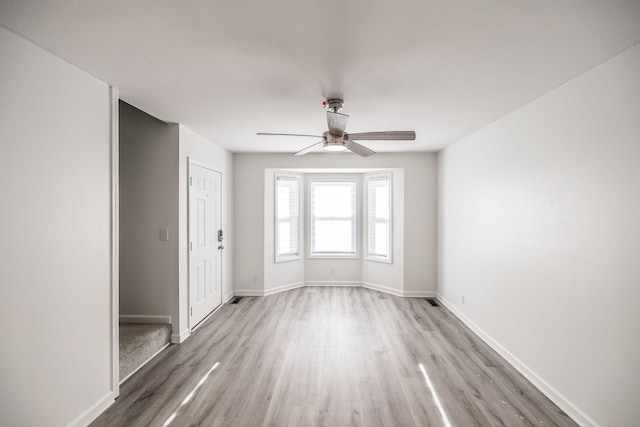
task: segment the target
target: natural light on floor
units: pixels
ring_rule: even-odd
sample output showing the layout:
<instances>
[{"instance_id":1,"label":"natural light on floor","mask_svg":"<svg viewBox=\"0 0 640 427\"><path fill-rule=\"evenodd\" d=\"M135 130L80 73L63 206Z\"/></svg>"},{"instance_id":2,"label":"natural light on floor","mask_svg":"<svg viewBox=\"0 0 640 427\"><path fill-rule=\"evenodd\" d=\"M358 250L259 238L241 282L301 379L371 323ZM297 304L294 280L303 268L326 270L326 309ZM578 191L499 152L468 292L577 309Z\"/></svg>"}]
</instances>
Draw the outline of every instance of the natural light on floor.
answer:
<instances>
[{"instance_id":1,"label":"natural light on floor","mask_svg":"<svg viewBox=\"0 0 640 427\"><path fill-rule=\"evenodd\" d=\"M176 409L167 419L161 427L166 427L170 425L177 415L179 411L184 405L188 403L202 385L207 379L211 372L216 369L220 362L216 362L209 370L199 381L192 391L188 394L182 402L179 408Z\"/></svg>"},{"instance_id":2,"label":"natural light on floor","mask_svg":"<svg viewBox=\"0 0 640 427\"><path fill-rule=\"evenodd\" d=\"M445 427L451 427L451 424L445 411L433 386L427 373L425 368L424 368L423 364L419 364L419 367L424 377L434 399L434 401L439 411L443 421Z\"/></svg>"}]
</instances>

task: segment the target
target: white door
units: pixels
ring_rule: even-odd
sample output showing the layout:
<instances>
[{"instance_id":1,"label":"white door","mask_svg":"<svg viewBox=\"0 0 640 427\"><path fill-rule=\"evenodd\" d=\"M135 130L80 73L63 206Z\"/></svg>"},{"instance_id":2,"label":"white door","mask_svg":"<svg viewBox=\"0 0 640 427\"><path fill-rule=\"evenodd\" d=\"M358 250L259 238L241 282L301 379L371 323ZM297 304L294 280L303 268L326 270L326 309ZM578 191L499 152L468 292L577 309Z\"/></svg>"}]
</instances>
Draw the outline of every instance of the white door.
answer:
<instances>
[{"instance_id":1,"label":"white door","mask_svg":"<svg viewBox=\"0 0 640 427\"><path fill-rule=\"evenodd\" d=\"M217 307L222 303L222 291L221 287L222 277L221 267L222 243L219 239L221 235L221 173L190 163L189 169L189 278L190 320L189 324L192 329Z\"/></svg>"}]
</instances>

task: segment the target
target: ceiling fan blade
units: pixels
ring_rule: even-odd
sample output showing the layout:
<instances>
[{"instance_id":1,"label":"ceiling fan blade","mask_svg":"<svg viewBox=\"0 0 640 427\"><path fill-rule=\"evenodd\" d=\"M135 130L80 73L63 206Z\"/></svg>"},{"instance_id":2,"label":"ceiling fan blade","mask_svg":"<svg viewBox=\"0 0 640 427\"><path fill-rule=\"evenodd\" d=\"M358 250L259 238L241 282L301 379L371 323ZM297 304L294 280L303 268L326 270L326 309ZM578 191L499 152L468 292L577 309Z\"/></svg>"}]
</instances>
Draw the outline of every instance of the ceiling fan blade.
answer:
<instances>
[{"instance_id":1,"label":"ceiling fan blade","mask_svg":"<svg viewBox=\"0 0 640 427\"><path fill-rule=\"evenodd\" d=\"M414 131L382 131L380 132L349 133L348 136L350 140L392 140L415 140L415 136L416 136Z\"/></svg>"},{"instance_id":2,"label":"ceiling fan blade","mask_svg":"<svg viewBox=\"0 0 640 427\"><path fill-rule=\"evenodd\" d=\"M348 115L330 111L327 111L327 120L329 131L332 135L341 136L345 133L345 131L349 117Z\"/></svg>"},{"instance_id":3,"label":"ceiling fan blade","mask_svg":"<svg viewBox=\"0 0 640 427\"><path fill-rule=\"evenodd\" d=\"M260 133L256 133L256 135L267 136L290 136L303 137L307 137L322 138L322 135L318 135L298 134L278 133L270 133L258 132Z\"/></svg>"},{"instance_id":4,"label":"ceiling fan blade","mask_svg":"<svg viewBox=\"0 0 640 427\"><path fill-rule=\"evenodd\" d=\"M320 142L315 143L295 153L294 152L294 156L298 156L307 154L309 152L313 151L313 148L318 145L324 143L324 141L320 141Z\"/></svg>"},{"instance_id":5,"label":"ceiling fan blade","mask_svg":"<svg viewBox=\"0 0 640 427\"><path fill-rule=\"evenodd\" d=\"M350 140L346 142L346 148L349 150L362 157L367 157L372 155L376 153L376 152L354 141Z\"/></svg>"}]
</instances>

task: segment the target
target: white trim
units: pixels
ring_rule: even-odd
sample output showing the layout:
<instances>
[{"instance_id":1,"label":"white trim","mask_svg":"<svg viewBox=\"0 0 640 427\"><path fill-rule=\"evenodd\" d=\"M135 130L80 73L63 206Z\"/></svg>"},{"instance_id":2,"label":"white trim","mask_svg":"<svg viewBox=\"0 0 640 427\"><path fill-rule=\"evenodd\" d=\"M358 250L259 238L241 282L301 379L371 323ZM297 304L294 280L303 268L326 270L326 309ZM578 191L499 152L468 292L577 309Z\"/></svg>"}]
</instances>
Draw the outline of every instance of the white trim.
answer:
<instances>
[{"instance_id":1,"label":"white trim","mask_svg":"<svg viewBox=\"0 0 640 427\"><path fill-rule=\"evenodd\" d=\"M183 330L180 334L174 334L176 333L171 334L171 344L180 344L184 342L190 335L191 333L189 329L188 328Z\"/></svg>"},{"instance_id":2,"label":"white trim","mask_svg":"<svg viewBox=\"0 0 640 427\"><path fill-rule=\"evenodd\" d=\"M138 367L126 376L124 379L120 380L120 384L124 383L124 382L132 376L141 369L154 358L161 352L171 345L169 344L171 343L167 343L147 359Z\"/></svg>"},{"instance_id":3,"label":"white trim","mask_svg":"<svg viewBox=\"0 0 640 427\"><path fill-rule=\"evenodd\" d=\"M68 427L83 427L87 426L92 422L108 408L114 403L117 396L115 392L110 391L90 407L85 410L66 426Z\"/></svg>"},{"instance_id":4,"label":"white trim","mask_svg":"<svg viewBox=\"0 0 640 427\"><path fill-rule=\"evenodd\" d=\"M408 298L433 298L437 296L437 292L435 291L403 291L403 297Z\"/></svg>"},{"instance_id":5,"label":"white trim","mask_svg":"<svg viewBox=\"0 0 640 427\"><path fill-rule=\"evenodd\" d=\"M306 287L363 287L362 282L356 281L306 281L305 284Z\"/></svg>"},{"instance_id":6,"label":"white trim","mask_svg":"<svg viewBox=\"0 0 640 427\"><path fill-rule=\"evenodd\" d=\"M96 404L93 408L102 408L98 414L106 409L119 395L119 243L119 123L119 92L117 88L110 86L110 162L110 230L111 234L110 239L110 282L111 290L110 294L111 322L111 389L112 399L108 395ZM105 399L110 400L108 404L104 403Z\"/></svg>"},{"instance_id":7,"label":"white trim","mask_svg":"<svg viewBox=\"0 0 640 427\"><path fill-rule=\"evenodd\" d=\"M275 288L265 289L263 295L265 296L274 294L294 289L300 288L305 286L305 282L297 282L289 284L288 284L276 287Z\"/></svg>"},{"instance_id":8,"label":"white trim","mask_svg":"<svg viewBox=\"0 0 640 427\"><path fill-rule=\"evenodd\" d=\"M593 420L542 378L530 368L488 334L438 292L437 298L442 304L465 324L481 339L506 360L546 396L581 426L586 427L600 427L600 425Z\"/></svg>"},{"instance_id":9,"label":"white trim","mask_svg":"<svg viewBox=\"0 0 640 427\"><path fill-rule=\"evenodd\" d=\"M351 253L339 254L341 253L328 253L324 254L320 253L315 253L317 254L309 255L306 257L309 259L360 259L359 255Z\"/></svg>"},{"instance_id":10,"label":"white trim","mask_svg":"<svg viewBox=\"0 0 640 427\"><path fill-rule=\"evenodd\" d=\"M405 297L404 292L403 290L402 290L391 288L377 284L366 282L362 282L362 286L365 288L378 291L384 292L393 295L403 297Z\"/></svg>"},{"instance_id":11,"label":"white trim","mask_svg":"<svg viewBox=\"0 0 640 427\"><path fill-rule=\"evenodd\" d=\"M382 292L393 295L406 298L418 298L437 297L436 291L404 291L368 282L352 281L307 281L303 282L297 282L265 290L233 290L233 296L260 297L270 295L281 292L295 289L303 287L361 287Z\"/></svg>"},{"instance_id":12,"label":"white trim","mask_svg":"<svg viewBox=\"0 0 640 427\"><path fill-rule=\"evenodd\" d=\"M265 296L265 291L263 290L233 290L234 296L244 296L248 297L261 296Z\"/></svg>"},{"instance_id":13,"label":"white trim","mask_svg":"<svg viewBox=\"0 0 640 427\"><path fill-rule=\"evenodd\" d=\"M223 304L225 304L229 302L234 296L234 292L233 290L223 296Z\"/></svg>"},{"instance_id":14,"label":"white trim","mask_svg":"<svg viewBox=\"0 0 640 427\"><path fill-rule=\"evenodd\" d=\"M119 323L134 323L157 324L171 324L171 316L163 315L144 315L124 314L119 315Z\"/></svg>"}]
</instances>

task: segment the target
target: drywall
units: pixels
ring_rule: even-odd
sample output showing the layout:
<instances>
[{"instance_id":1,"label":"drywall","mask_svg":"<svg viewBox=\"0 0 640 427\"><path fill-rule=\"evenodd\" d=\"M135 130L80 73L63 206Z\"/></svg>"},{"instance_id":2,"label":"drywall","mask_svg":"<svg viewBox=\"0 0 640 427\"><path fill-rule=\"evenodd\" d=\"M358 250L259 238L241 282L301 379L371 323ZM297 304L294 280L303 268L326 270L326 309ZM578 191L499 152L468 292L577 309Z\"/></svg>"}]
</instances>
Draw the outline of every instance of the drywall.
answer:
<instances>
[{"instance_id":1,"label":"drywall","mask_svg":"<svg viewBox=\"0 0 640 427\"><path fill-rule=\"evenodd\" d=\"M111 165L111 112L112 106L109 86L0 27L0 129L2 145L0 160L0 213L2 292L0 300L0 320L3 330L0 358L0 425L17 427L64 426L75 422L88 423L93 415L113 402L117 385L112 384L112 354L111 247Z\"/></svg>"},{"instance_id":2,"label":"drywall","mask_svg":"<svg viewBox=\"0 0 640 427\"><path fill-rule=\"evenodd\" d=\"M165 123L124 102L120 102L120 155L120 263L120 315L170 316L170 303L178 284L178 125ZM168 228L168 240L160 241L160 228Z\"/></svg>"},{"instance_id":3,"label":"drywall","mask_svg":"<svg viewBox=\"0 0 640 427\"><path fill-rule=\"evenodd\" d=\"M172 316L179 321L174 323L172 341L181 342L189 333L189 328L195 325L188 325L188 169L189 158L202 163L221 173L222 177L222 225L224 232L224 250L222 254L222 288L223 302L231 296L233 279L233 257L235 245L233 227L233 167L232 154L211 141L201 136L183 125L179 125L179 162L178 175L179 233L178 240L179 262L179 291L176 299L172 305Z\"/></svg>"},{"instance_id":4,"label":"drywall","mask_svg":"<svg viewBox=\"0 0 640 427\"><path fill-rule=\"evenodd\" d=\"M637 385L640 378L640 238L640 47L634 47L444 150L440 155L440 179L439 292L460 315L465 317L551 397L583 425L630 427L638 425Z\"/></svg>"},{"instance_id":5,"label":"drywall","mask_svg":"<svg viewBox=\"0 0 640 427\"><path fill-rule=\"evenodd\" d=\"M404 168L405 178L405 212L404 270L405 288L422 292L436 292L436 179L437 175L436 154L429 153L378 154L367 159L348 154L312 154L301 157L278 154L234 154L234 211L237 224L243 224L236 229L234 276L235 290L260 293L266 289L264 273L265 253L264 235L265 225L264 210L265 169L366 168ZM305 280L330 281L362 281L362 267L342 269L347 260L337 260L333 276L324 260L307 260Z\"/></svg>"}]
</instances>

